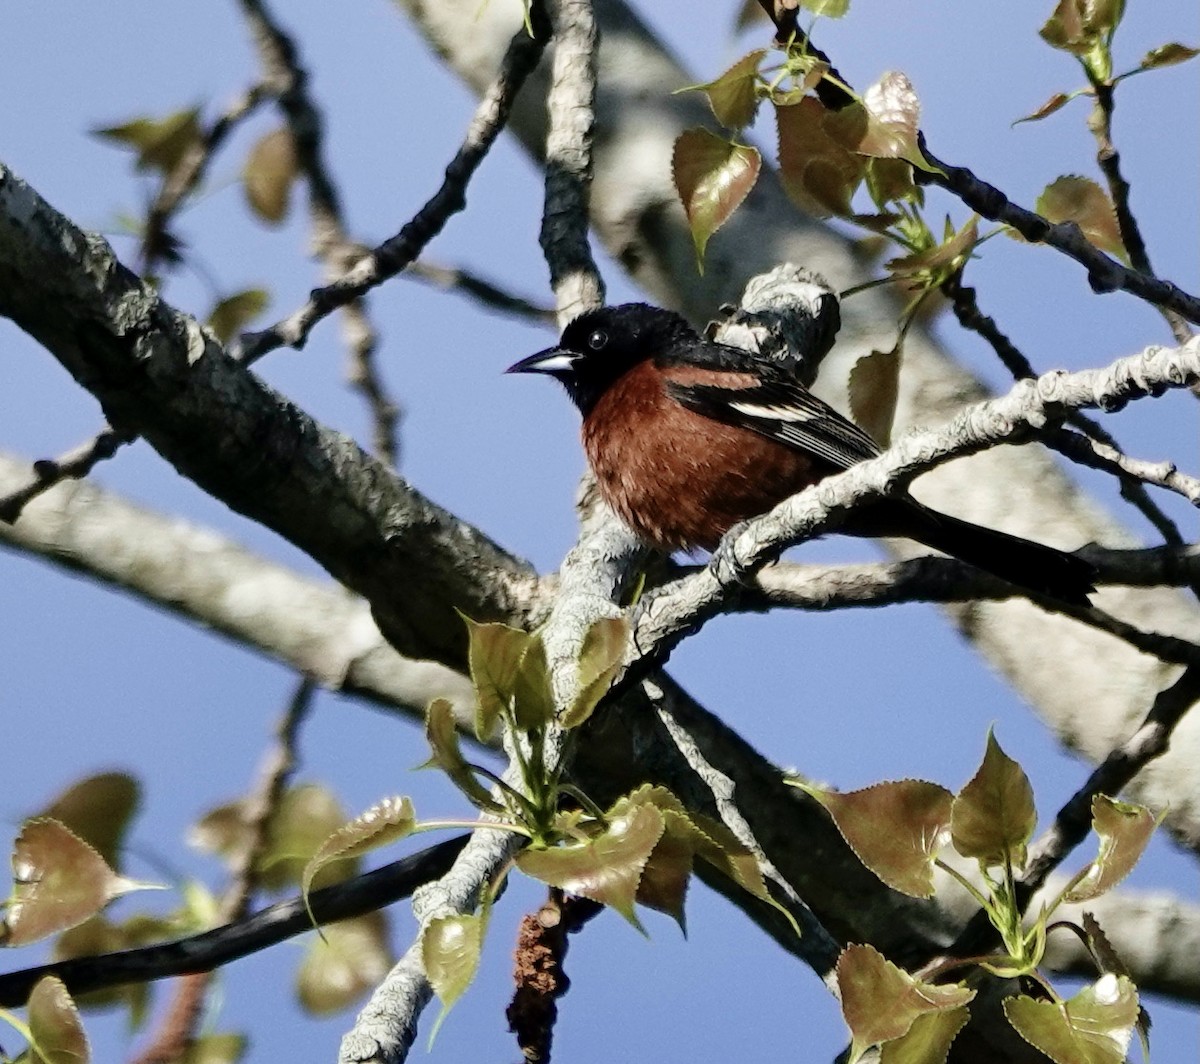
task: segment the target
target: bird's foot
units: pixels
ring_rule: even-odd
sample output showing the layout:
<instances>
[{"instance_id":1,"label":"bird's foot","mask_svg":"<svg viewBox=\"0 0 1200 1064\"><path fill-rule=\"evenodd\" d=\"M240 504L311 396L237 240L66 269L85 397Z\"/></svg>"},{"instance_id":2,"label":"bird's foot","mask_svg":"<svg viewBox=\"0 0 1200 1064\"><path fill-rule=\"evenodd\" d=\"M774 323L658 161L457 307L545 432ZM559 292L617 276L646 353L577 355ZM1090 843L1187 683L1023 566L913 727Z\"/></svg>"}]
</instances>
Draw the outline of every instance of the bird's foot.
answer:
<instances>
[{"instance_id":1,"label":"bird's foot","mask_svg":"<svg viewBox=\"0 0 1200 1064\"><path fill-rule=\"evenodd\" d=\"M741 521L730 528L721 539L711 556L709 567L717 581L723 588L732 585L742 586L750 582L754 576L748 566L739 559L733 546L747 525L748 521Z\"/></svg>"}]
</instances>

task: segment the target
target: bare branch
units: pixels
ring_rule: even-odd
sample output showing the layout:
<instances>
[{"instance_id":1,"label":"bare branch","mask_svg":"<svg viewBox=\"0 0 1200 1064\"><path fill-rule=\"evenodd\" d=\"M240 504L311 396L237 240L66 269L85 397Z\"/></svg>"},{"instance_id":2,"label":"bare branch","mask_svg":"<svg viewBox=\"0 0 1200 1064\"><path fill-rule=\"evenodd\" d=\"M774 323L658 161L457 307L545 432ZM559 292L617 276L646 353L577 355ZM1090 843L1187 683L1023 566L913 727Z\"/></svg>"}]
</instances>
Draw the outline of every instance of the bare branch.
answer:
<instances>
[{"instance_id":1,"label":"bare branch","mask_svg":"<svg viewBox=\"0 0 1200 1064\"><path fill-rule=\"evenodd\" d=\"M1016 380L1031 378L1037 375L1031 363L994 321L979 308L974 288L963 285L961 270L941 286L941 290L950 300L955 316L963 328L976 333L989 343L1001 361ZM1137 476L1111 464L1100 467L1118 475L1122 496L1145 516L1169 544L1183 544L1183 538L1176 525L1153 500ZM1108 452L1123 456L1123 451L1113 436L1094 419L1077 410L1069 415L1068 421L1079 428ZM1062 432L1046 437L1053 447ZM1071 454L1077 460L1083 460L1076 454Z\"/></svg>"},{"instance_id":2,"label":"bare branch","mask_svg":"<svg viewBox=\"0 0 1200 1064\"><path fill-rule=\"evenodd\" d=\"M556 316L552 308L538 305L519 295L507 291L484 278L465 270L438 265L422 259L412 263L408 270L411 276L446 290L458 290L470 296L489 308L521 318L544 324L555 324Z\"/></svg>"},{"instance_id":3,"label":"bare branch","mask_svg":"<svg viewBox=\"0 0 1200 1064\"><path fill-rule=\"evenodd\" d=\"M1144 240L1130 203L1131 188L1121 170L1119 153L1112 138L1112 122L1115 105L1115 84L1093 80L1092 85L1096 100L1088 126L1097 141L1097 162L1108 184L1121 237L1133 268L1151 277L1155 276ZM1185 343L1193 333L1178 311L1163 308L1162 313L1177 343ZM1085 71L1090 69L1084 64Z\"/></svg>"},{"instance_id":4,"label":"bare branch","mask_svg":"<svg viewBox=\"0 0 1200 1064\"><path fill-rule=\"evenodd\" d=\"M108 425L96 436L54 460L40 458L32 463L33 476L20 486L9 488L0 497L0 521L11 524L15 522L27 504L57 484L68 479L81 479L87 476L98 463L112 457L120 447L133 441L136 436L117 432Z\"/></svg>"},{"instance_id":5,"label":"bare branch","mask_svg":"<svg viewBox=\"0 0 1200 1064\"><path fill-rule=\"evenodd\" d=\"M663 654L723 608L738 580L730 581L719 563L729 560L738 568L737 579L757 572L789 544L837 527L858 500L888 494L905 487L919 474L952 457L973 453L1001 441L1019 441L1075 409L1100 406L1110 411L1139 396L1157 394L1168 388L1188 385L1200 378L1200 341L1173 350L1153 347L1101 370L1048 374L1034 381L1022 381L1004 397L969 406L944 428L909 432L880 457L830 478L780 504L769 514L732 531L715 560L718 564L652 593L642 602L635 642L643 653Z\"/></svg>"},{"instance_id":6,"label":"bare branch","mask_svg":"<svg viewBox=\"0 0 1200 1064\"><path fill-rule=\"evenodd\" d=\"M365 250L349 238L335 185L323 155L323 118L308 89L308 75L300 61L298 48L269 10L265 0L242 0L243 11L256 43L265 81L275 95L285 118L296 152L297 165L308 185L313 249L325 266L326 280L335 280L354 264ZM360 298L346 303L343 313L343 332L351 354L347 376L351 385L363 395L373 422L373 446L376 453L394 468L398 463L397 429L399 406L388 396L374 360L378 339L366 311L365 301Z\"/></svg>"},{"instance_id":7,"label":"bare branch","mask_svg":"<svg viewBox=\"0 0 1200 1064\"><path fill-rule=\"evenodd\" d=\"M302 347L313 327L332 311L356 299L403 270L412 263L453 214L464 209L466 186L505 124L517 92L541 56L546 41L540 32L531 37L521 28L512 37L496 77L480 101L461 148L446 169L444 181L438 191L398 233L368 253L334 283L313 291L305 305L270 329L242 336L239 359L248 365L280 346Z\"/></svg>"}]
</instances>

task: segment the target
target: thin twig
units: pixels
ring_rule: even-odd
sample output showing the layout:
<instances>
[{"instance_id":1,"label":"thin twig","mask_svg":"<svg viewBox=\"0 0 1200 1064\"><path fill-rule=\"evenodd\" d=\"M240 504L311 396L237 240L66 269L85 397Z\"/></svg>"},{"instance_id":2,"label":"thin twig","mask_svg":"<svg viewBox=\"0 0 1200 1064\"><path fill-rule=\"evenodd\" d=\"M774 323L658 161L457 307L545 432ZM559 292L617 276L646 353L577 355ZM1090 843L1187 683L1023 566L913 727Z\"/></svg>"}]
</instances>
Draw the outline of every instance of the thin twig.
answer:
<instances>
[{"instance_id":1,"label":"thin twig","mask_svg":"<svg viewBox=\"0 0 1200 1064\"><path fill-rule=\"evenodd\" d=\"M934 170L913 169L914 179L921 183L934 184L951 192L983 218L1008 225L1031 243L1041 243L1054 248L1081 264L1087 271L1089 285L1096 294L1125 291L1155 306L1176 312L1187 321L1200 323L1200 299L1184 291L1169 281L1129 268L1101 251L1087 240L1075 222L1053 223L1036 213L1011 202L1005 194L964 167L956 166L941 160L928 148L923 134L918 134L918 144L925 158Z\"/></svg>"},{"instance_id":2,"label":"thin twig","mask_svg":"<svg viewBox=\"0 0 1200 1064\"><path fill-rule=\"evenodd\" d=\"M28 503L59 483L67 479L80 479L88 475L97 464L112 457L118 449L136 439L136 434L118 431L106 425L96 436L55 459L39 459L32 463L32 476L28 483L11 491L0 499L0 520L13 525Z\"/></svg>"},{"instance_id":3,"label":"thin twig","mask_svg":"<svg viewBox=\"0 0 1200 1064\"><path fill-rule=\"evenodd\" d=\"M465 293L489 308L523 319L545 324L554 324L556 320L555 311L551 308L536 304L519 295L506 291L485 278L466 270L438 265L422 259L411 264L408 269L409 275L445 290L457 290Z\"/></svg>"},{"instance_id":4,"label":"thin twig","mask_svg":"<svg viewBox=\"0 0 1200 1064\"><path fill-rule=\"evenodd\" d=\"M1115 87L1113 83L1093 80L1092 84L1095 94L1095 103L1088 125L1097 142L1097 162L1109 188L1121 237L1133 268L1151 277L1156 276L1151 264L1145 242L1130 204L1130 187L1121 170L1119 153L1112 138L1112 121L1115 104ZM1185 342L1193 333L1184 318L1175 311L1167 308L1159 308L1178 344Z\"/></svg>"},{"instance_id":5,"label":"thin twig","mask_svg":"<svg viewBox=\"0 0 1200 1064\"><path fill-rule=\"evenodd\" d=\"M313 250L324 265L327 282L342 276L361 256L364 250L350 239L334 181L323 156L323 116L308 90L308 74L302 64L297 46L270 12L265 0L242 0L243 11L254 37L265 82L275 94L296 151L296 164L308 187ZM390 465L396 467L399 456L397 429L400 414L398 405L388 394L375 360L378 338L362 298L354 298L343 307L342 331L349 350L348 381L363 397L371 417L373 450Z\"/></svg>"},{"instance_id":6,"label":"thin twig","mask_svg":"<svg viewBox=\"0 0 1200 1064\"><path fill-rule=\"evenodd\" d=\"M957 320L964 329L976 333L988 343L1015 380L1036 377L1033 365L999 327L993 318L981 311L974 288L963 284L961 269L940 286L942 293L948 297ZM1139 477L1124 470L1118 465L1111 464L1102 468L1117 475L1121 496L1138 510L1155 528L1168 544L1181 544L1185 541L1177 526L1149 495ZM1067 420L1102 447L1104 452L1123 456L1123 450L1112 435L1099 422L1079 411L1072 411Z\"/></svg>"},{"instance_id":7,"label":"thin twig","mask_svg":"<svg viewBox=\"0 0 1200 1064\"><path fill-rule=\"evenodd\" d=\"M480 102L459 152L447 167L441 187L397 234L362 256L354 266L335 282L312 292L306 304L267 330L243 335L238 356L247 365L281 346L303 347L313 327L334 310L358 298L409 266L452 215L464 209L467 184L506 124L517 92L540 58L546 42L546 28L535 3L533 10L534 36L530 37L522 28L515 33L507 49L499 72Z\"/></svg>"},{"instance_id":8,"label":"thin twig","mask_svg":"<svg viewBox=\"0 0 1200 1064\"><path fill-rule=\"evenodd\" d=\"M296 763L295 747L299 728L309 711L316 688L311 678L301 677L278 726L275 741L264 761L257 786L245 802L242 810L246 831L244 842L231 864L232 881L219 906L218 921L224 925L234 924L246 918L258 881L258 869L269 842L271 823ZM132 1064L168 1064L181 1058L196 1037L196 1028L202 1017L204 1001L213 977L212 971L185 973L177 982L174 995L147 1046L133 1058Z\"/></svg>"}]
</instances>

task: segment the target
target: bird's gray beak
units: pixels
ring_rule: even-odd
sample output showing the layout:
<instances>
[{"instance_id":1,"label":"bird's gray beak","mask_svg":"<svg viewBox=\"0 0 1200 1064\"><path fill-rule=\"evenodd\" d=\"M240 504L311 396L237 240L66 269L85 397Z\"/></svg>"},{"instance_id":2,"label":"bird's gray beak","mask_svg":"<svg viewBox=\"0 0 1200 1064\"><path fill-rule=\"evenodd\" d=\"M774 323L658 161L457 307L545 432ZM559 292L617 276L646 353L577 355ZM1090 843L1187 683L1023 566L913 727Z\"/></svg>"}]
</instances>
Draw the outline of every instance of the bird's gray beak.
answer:
<instances>
[{"instance_id":1,"label":"bird's gray beak","mask_svg":"<svg viewBox=\"0 0 1200 1064\"><path fill-rule=\"evenodd\" d=\"M571 352L554 346L522 359L506 369L504 373L537 373L555 376L571 374L578 356Z\"/></svg>"}]
</instances>

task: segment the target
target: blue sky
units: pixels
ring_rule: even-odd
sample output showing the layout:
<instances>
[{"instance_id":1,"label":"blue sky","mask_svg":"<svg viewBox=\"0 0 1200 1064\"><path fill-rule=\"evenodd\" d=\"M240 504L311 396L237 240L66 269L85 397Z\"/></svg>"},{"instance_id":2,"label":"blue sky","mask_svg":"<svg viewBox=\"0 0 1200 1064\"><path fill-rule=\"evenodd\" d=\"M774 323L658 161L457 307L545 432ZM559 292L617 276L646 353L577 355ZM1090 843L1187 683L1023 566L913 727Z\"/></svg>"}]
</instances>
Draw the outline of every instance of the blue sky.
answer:
<instances>
[{"instance_id":1,"label":"blue sky","mask_svg":"<svg viewBox=\"0 0 1200 1064\"><path fill-rule=\"evenodd\" d=\"M0 720L7 722L5 828L79 776L119 766L145 781L145 809L133 832L134 849L218 887L222 870L183 844L186 829L203 811L245 790L293 681L284 668L146 606L31 559L0 551ZM859 613L725 618L676 653L671 668L687 687L772 758L844 788L911 775L960 786L976 766L989 724L1030 773L1045 817L1081 783L1087 767L1059 749L1023 705L962 643L934 609L911 606ZM544 329L483 313L462 299L401 278L371 298L384 377L404 406L402 472L422 491L547 572L574 540L572 493L582 466L574 410L545 384L497 376L506 364L548 343ZM233 5L123 2L74 8L66 18L54 5L12 5L0 43L0 157L79 224L107 232L130 264L134 248L116 234L118 213L138 210L146 195L125 154L87 135L88 129L196 104L218 109L254 78L255 63ZM652 915L645 940L608 913L573 944L556 1048L562 1060L831 1059L845 1041L840 1016L819 983L727 904L697 887L689 909L689 938ZM906 71L923 99L925 130L941 156L968 165L1026 205L1059 173L1096 174L1083 102L1040 124L1010 126L1055 91L1078 87L1082 74L1035 34L1052 5L857 0L847 21L824 26L817 38L851 82L864 87L890 68ZM327 119L328 149L354 235L370 243L392 234L435 188L468 123L475 100L443 70L394 5L290 2L276 12L297 37ZM1154 312L1125 296L1091 297L1080 268L1049 251L994 239L972 271L983 301L1040 368L1097 366L1169 337ZM1133 79L1120 89L1116 135L1156 269L1189 291L1198 291L1196 93L1200 62ZM226 294L252 284L270 287L279 316L296 306L316 280L301 211L283 229L265 230L247 215L236 180L242 158L270 121L264 114L239 131L213 169L208 189L176 227ZM329 780L352 813L391 793L412 793L423 816L461 813L455 793L434 774L410 772L425 756L419 729L347 700L324 694L302 740L302 779ZM542 302L550 299L537 241L541 190L534 167L515 145L502 142L471 185L468 208L429 249L436 261L474 269ZM59 454L99 428L98 405L29 339L0 321L0 448L32 457ZM233 965L223 976L217 1027L252 1031L251 1060L332 1059L349 1015L317 1022L298 1015L289 994L299 947L288 945ZM96 482L153 508L179 513L312 575L320 570L287 544L208 499L140 442L97 471ZM481 977L441 1031L434 1058L516 1057L503 1017L514 925L539 892L519 886L497 908ZM303 352L276 352L259 367L263 376L322 420L367 441L368 418L342 382L344 355L335 323L324 324ZM732 40L730 4L692 4L685 25L662 3L645 12L700 82L766 36ZM1121 413L1114 427L1136 454L1195 465L1196 405L1191 396L1171 396ZM1118 40L1119 67L1132 66L1150 46L1200 37L1194 0L1133 4ZM1158 1064L1195 1060L1196 1013L1153 1001ZM1195 865L1158 842L1132 883L1195 894ZM184 270L167 285L169 300L203 314L213 297L202 275ZM1001 387L1006 377L979 346L941 322L940 334L979 374ZM127 1055L122 1020L90 1018L99 1061ZM803 558L867 558L872 548L837 539L806 548ZM613 302L639 296L607 261L602 264ZM412 920L401 906L393 911L398 950L410 940ZM1102 506L1120 507L1112 485L1092 476ZM1195 537L1195 514L1166 499L1187 533Z\"/></svg>"}]
</instances>

